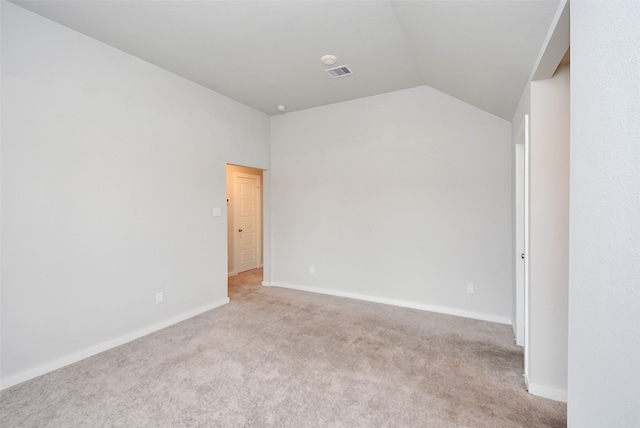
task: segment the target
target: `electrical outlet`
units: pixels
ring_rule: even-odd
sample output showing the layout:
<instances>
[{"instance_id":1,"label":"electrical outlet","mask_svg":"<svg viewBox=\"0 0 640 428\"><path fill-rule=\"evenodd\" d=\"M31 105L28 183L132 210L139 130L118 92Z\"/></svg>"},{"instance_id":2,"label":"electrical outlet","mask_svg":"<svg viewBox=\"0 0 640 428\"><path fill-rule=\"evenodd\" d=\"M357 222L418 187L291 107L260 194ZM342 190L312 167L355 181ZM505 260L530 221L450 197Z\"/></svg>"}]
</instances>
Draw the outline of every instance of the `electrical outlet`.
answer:
<instances>
[{"instance_id":1,"label":"electrical outlet","mask_svg":"<svg viewBox=\"0 0 640 428\"><path fill-rule=\"evenodd\" d=\"M472 294L474 293L474 284L472 283L468 283L466 287L466 289L467 293Z\"/></svg>"},{"instance_id":2,"label":"electrical outlet","mask_svg":"<svg viewBox=\"0 0 640 428\"><path fill-rule=\"evenodd\" d=\"M156 304L160 304L163 303L164 299L163 292L159 292L155 294Z\"/></svg>"},{"instance_id":3,"label":"electrical outlet","mask_svg":"<svg viewBox=\"0 0 640 428\"><path fill-rule=\"evenodd\" d=\"M309 273L311 274L315 274L315 266L311 265L310 267L309 265Z\"/></svg>"}]
</instances>

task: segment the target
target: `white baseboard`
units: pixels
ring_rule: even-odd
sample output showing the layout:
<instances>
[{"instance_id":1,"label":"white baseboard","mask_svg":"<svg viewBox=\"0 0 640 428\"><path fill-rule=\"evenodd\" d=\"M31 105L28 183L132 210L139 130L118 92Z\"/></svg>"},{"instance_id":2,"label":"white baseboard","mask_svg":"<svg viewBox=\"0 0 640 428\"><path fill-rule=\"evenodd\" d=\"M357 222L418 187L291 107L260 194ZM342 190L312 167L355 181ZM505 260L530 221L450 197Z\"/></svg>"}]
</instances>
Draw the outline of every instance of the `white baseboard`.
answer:
<instances>
[{"instance_id":1,"label":"white baseboard","mask_svg":"<svg viewBox=\"0 0 640 428\"><path fill-rule=\"evenodd\" d=\"M527 386L528 391L530 394L557 401L567 402L567 391L558 390L530 383L525 376L525 382Z\"/></svg>"},{"instance_id":2,"label":"white baseboard","mask_svg":"<svg viewBox=\"0 0 640 428\"><path fill-rule=\"evenodd\" d=\"M2 390L39 376L82 360L89 357L124 344L195 316L229 303L229 298L221 300L198 308L176 316L151 326L145 328L87 348L46 364L10 376L0 381L0 390Z\"/></svg>"},{"instance_id":3,"label":"white baseboard","mask_svg":"<svg viewBox=\"0 0 640 428\"><path fill-rule=\"evenodd\" d=\"M271 286L272 284L270 282L266 281L262 281L262 285L265 286Z\"/></svg>"},{"instance_id":4,"label":"white baseboard","mask_svg":"<svg viewBox=\"0 0 640 428\"><path fill-rule=\"evenodd\" d=\"M302 286L277 282L268 283L263 281L263 285L267 285L291 289L354 299L408 308L421 310L457 316L491 322L510 325L513 321L509 318L474 312L461 310L454 308L423 304L414 302L379 297L360 294L307 286Z\"/></svg>"},{"instance_id":5,"label":"white baseboard","mask_svg":"<svg viewBox=\"0 0 640 428\"><path fill-rule=\"evenodd\" d=\"M526 374L524 375L525 385L527 390L530 394L557 401L567 402L567 392L546 387L534 384L531 383L529 378Z\"/></svg>"},{"instance_id":6,"label":"white baseboard","mask_svg":"<svg viewBox=\"0 0 640 428\"><path fill-rule=\"evenodd\" d=\"M228 277L234 276L238 274L234 271L231 272L228 272Z\"/></svg>"}]
</instances>

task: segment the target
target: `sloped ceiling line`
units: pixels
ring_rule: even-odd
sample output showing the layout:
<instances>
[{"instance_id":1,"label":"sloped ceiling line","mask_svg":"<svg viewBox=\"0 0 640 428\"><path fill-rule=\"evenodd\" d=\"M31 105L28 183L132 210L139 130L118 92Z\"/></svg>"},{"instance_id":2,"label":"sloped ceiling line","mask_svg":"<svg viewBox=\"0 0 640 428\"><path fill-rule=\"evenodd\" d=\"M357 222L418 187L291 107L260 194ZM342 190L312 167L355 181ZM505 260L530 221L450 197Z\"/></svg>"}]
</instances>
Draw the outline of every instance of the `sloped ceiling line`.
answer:
<instances>
[{"instance_id":1,"label":"sloped ceiling line","mask_svg":"<svg viewBox=\"0 0 640 428\"><path fill-rule=\"evenodd\" d=\"M534 67L541 47L561 0L456 1L452 0L380 1L166 1L140 0L116 1L108 0L9 0L18 5L268 114L278 114L277 105L285 103L288 112L424 85L429 86L509 121ZM329 79L319 58L326 53L338 56L338 65L348 64L355 73L347 79Z\"/></svg>"}]
</instances>

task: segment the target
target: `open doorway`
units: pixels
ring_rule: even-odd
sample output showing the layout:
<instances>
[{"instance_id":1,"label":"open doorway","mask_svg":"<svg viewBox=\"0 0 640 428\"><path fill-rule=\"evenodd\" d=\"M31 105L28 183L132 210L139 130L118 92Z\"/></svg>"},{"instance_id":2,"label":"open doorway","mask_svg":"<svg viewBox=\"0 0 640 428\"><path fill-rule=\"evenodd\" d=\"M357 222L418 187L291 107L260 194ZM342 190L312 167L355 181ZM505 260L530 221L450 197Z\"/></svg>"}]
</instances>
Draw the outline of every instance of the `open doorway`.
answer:
<instances>
[{"instance_id":1,"label":"open doorway","mask_svg":"<svg viewBox=\"0 0 640 428\"><path fill-rule=\"evenodd\" d=\"M230 298L238 297L240 293L250 292L254 288L261 285L263 280L263 243L264 239L263 214L264 210L263 195L263 170L242 166L227 164L227 229L228 263L228 294Z\"/></svg>"},{"instance_id":2,"label":"open doorway","mask_svg":"<svg viewBox=\"0 0 640 428\"><path fill-rule=\"evenodd\" d=\"M230 164L227 167L227 221L228 253L228 276L231 277L249 271L255 276L258 269L262 269L263 263L263 170Z\"/></svg>"}]
</instances>

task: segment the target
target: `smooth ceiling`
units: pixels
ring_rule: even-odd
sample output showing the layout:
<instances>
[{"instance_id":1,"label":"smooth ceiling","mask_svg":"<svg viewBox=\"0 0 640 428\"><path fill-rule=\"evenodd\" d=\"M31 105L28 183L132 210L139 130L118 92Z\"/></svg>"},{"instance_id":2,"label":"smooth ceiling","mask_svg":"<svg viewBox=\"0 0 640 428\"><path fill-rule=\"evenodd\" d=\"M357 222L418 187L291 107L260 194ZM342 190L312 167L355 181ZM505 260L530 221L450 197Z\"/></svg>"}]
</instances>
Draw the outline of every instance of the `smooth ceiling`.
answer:
<instances>
[{"instance_id":1,"label":"smooth ceiling","mask_svg":"<svg viewBox=\"0 0 640 428\"><path fill-rule=\"evenodd\" d=\"M560 0L456 1L141 1L16 1L16 4L234 99L269 114L279 114L276 105L285 104L289 112L422 85L427 85L500 117L510 120L525 87ZM354 73L348 77L332 79L323 72L327 67L318 60L324 53L338 56L337 65L348 65Z\"/></svg>"}]
</instances>

